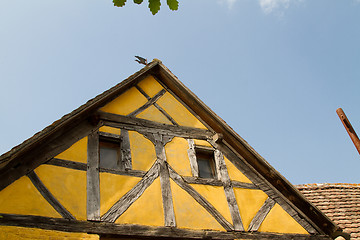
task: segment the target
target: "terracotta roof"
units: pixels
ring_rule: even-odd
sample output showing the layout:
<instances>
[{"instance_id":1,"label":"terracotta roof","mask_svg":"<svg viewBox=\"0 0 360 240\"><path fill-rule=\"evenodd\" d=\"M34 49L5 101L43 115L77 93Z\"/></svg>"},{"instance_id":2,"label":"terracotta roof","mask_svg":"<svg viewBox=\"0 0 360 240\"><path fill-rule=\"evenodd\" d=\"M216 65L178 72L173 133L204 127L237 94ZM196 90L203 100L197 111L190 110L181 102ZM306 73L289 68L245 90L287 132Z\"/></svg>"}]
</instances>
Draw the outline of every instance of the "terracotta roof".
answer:
<instances>
[{"instance_id":1,"label":"terracotta roof","mask_svg":"<svg viewBox=\"0 0 360 240\"><path fill-rule=\"evenodd\" d=\"M296 186L301 193L340 227L343 228L344 232L350 233L352 239L360 239L360 184L351 184L337 183L333 184L327 183L322 184L310 184L298 185Z\"/></svg>"}]
</instances>

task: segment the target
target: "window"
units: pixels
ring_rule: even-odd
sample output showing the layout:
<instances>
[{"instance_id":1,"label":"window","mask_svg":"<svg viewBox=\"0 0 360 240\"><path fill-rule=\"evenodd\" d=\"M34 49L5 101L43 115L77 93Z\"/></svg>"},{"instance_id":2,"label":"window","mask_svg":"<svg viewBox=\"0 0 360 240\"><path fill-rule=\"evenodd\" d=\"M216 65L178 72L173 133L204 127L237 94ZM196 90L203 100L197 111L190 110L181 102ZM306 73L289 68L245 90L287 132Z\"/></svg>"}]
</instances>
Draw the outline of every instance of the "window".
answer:
<instances>
[{"instance_id":1,"label":"window","mask_svg":"<svg viewBox=\"0 0 360 240\"><path fill-rule=\"evenodd\" d=\"M200 147L196 146L195 150L196 152L196 156L198 168L198 176L202 178L216 178L216 170L214 158L214 153L213 149Z\"/></svg>"},{"instance_id":2,"label":"window","mask_svg":"<svg viewBox=\"0 0 360 240\"><path fill-rule=\"evenodd\" d=\"M121 165L122 164L121 157L121 143L120 139L114 139L102 137L100 137L99 146L100 164L100 168L115 169L119 170L122 168Z\"/></svg>"}]
</instances>

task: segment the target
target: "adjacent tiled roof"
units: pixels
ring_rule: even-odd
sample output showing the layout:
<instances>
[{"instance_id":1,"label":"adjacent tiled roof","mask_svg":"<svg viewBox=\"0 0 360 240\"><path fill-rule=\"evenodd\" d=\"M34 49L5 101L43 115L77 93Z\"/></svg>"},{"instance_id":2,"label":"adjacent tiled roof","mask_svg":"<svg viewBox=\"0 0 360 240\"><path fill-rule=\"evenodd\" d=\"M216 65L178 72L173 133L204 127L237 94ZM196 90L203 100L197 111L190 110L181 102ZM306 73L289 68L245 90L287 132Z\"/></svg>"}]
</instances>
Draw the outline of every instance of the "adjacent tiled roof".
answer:
<instances>
[{"instance_id":1,"label":"adjacent tiled roof","mask_svg":"<svg viewBox=\"0 0 360 240\"><path fill-rule=\"evenodd\" d=\"M340 227L343 228L344 232L350 233L352 240L360 239L360 184L347 184L339 183L335 184L325 183L323 184L310 184L298 185L296 186L301 193Z\"/></svg>"}]
</instances>

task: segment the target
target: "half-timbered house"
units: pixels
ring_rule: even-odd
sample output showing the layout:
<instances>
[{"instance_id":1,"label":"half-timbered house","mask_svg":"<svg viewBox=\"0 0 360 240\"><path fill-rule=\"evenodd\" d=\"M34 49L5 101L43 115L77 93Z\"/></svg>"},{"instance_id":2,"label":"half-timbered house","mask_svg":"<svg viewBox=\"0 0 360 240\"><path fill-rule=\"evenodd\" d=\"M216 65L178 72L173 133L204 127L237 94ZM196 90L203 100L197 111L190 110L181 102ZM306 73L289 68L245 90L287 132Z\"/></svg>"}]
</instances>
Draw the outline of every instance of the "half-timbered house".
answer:
<instances>
[{"instance_id":1,"label":"half-timbered house","mask_svg":"<svg viewBox=\"0 0 360 240\"><path fill-rule=\"evenodd\" d=\"M132 76L73 111L0 157L0 239L122 239L158 238L170 239L334 239L339 236L348 237L340 228L313 205L293 186L271 166L219 117L213 112L174 76L159 60L154 60Z\"/></svg>"}]
</instances>

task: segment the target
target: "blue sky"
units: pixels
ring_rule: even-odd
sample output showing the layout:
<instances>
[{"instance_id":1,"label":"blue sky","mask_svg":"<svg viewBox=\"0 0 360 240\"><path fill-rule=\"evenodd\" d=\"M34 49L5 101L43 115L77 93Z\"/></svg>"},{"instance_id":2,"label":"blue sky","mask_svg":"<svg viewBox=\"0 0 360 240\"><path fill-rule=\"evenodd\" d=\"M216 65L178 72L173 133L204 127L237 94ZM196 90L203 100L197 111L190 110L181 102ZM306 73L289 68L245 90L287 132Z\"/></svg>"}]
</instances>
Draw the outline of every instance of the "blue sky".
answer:
<instances>
[{"instance_id":1,"label":"blue sky","mask_svg":"<svg viewBox=\"0 0 360 240\"><path fill-rule=\"evenodd\" d=\"M56 1L34 0L1 0L0 5L0 97L2 136L0 140L0 153L4 153L72 110L131 75L143 67L134 61L134 55L144 56L150 60L158 58L186 85L220 116L275 168L294 184L332 182L360 183L360 157L337 116L335 110L339 107L343 108L356 131L360 134L360 0L202 0L180 0L179 11L171 12L164 1L159 13L153 17L145 4L138 6L129 1L124 8L115 8L110 0L68 0Z\"/></svg>"}]
</instances>

